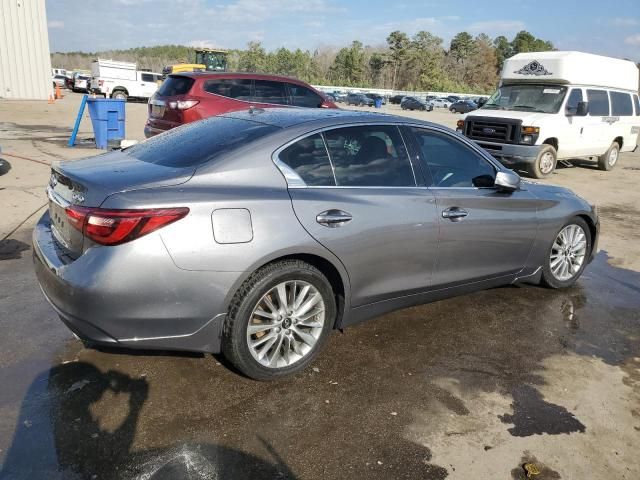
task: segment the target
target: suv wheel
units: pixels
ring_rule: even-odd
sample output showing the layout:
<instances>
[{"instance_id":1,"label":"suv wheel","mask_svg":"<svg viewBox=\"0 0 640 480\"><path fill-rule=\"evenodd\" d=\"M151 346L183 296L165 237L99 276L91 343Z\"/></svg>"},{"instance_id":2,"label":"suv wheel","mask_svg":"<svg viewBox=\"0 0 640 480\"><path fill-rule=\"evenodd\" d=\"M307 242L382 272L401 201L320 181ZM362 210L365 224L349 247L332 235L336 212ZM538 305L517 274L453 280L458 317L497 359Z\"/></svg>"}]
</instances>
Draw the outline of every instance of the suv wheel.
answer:
<instances>
[{"instance_id":1,"label":"suv wheel","mask_svg":"<svg viewBox=\"0 0 640 480\"><path fill-rule=\"evenodd\" d=\"M310 264L297 260L286 260L269 265L257 271L243 285L236 294L230 306L223 334L223 353L241 372L251 378L259 380L269 380L299 372L312 362L327 339L336 317L336 305L332 288L324 275Z\"/></svg>"},{"instance_id":2,"label":"suv wheel","mask_svg":"<svg viewBox=\"0 0 640 480\"><path fill-rule=\"evenodd\" d=\"M117 90L113 92L112 92L111 97L112 99L125 100L126 102L127 98L127 93L121 90Z\"/></svg>"}]
</instances>

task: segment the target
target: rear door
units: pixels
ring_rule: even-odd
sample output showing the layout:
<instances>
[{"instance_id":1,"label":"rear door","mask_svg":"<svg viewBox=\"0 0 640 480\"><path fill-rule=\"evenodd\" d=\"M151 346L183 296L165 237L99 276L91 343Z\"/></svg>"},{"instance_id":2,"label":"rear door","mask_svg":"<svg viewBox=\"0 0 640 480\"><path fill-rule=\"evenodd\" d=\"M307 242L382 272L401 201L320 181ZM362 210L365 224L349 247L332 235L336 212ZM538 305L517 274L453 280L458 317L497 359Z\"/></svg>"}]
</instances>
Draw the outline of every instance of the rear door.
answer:
<instances>
[{"instance_id":1,"label":"rear door","mask_svg":"<svg viewBox=\"0 0 640 480\"><path fill-rule=\"evenodd\" d=\"M496 171L495 167L478 152L452 135L425 128L411 128L419 147L421 163L431 173L432 183L429 189L435 195L439 225L439 243L433 281L434 287L443 287L457 285L515 274L523 268L536 236L537 228L537 199L525 189L511 193L502 193L493 188Z\"/></svg>"},{"instance_id":2,"label":"rear door","mask_svg":"<svg viewBox=\"0 0 640 480\"><path fill-rule=\"evenodd\" d=\"M588 114L585 118L585 125L583 130L582 139L584 147L582 155L601 155L608 149L613 139L611 136L610 111L610 105L608 93L605 89L589 88L586 91L588 103Z\"/></svg>"},{"instance_id":3,"label":"rear door","mask_svg":"<svg viewBox=\"0 0 640 480\"><path fill-rule=\"evenodd\" d=\"M420 186L422 181L410 159L399 129L394 125L368 125L335 128L303 138L279 152L278 162L288 180L295 213L307 232L340 259L348 272L351 284L351 303L354 307L426 290L430 284L437 246L437 220L435 199L430 191Z\"/></svg>"}]
</instances>

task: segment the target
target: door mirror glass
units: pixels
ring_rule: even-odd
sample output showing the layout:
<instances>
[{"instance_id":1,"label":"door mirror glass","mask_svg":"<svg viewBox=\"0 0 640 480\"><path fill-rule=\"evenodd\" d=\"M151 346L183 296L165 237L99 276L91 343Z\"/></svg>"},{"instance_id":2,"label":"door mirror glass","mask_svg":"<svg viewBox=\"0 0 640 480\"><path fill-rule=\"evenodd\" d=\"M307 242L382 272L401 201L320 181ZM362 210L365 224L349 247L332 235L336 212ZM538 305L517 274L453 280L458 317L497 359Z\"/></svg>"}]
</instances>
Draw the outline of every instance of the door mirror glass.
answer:
<instances>
[{"instance_id":1,"label":"door mirror glass","mask_svg":"<svg viewBox=\"0 0 640 480\"><path fill-rule=\"evenodd\" d=\"M514 191L519 189L521 180L519 175L512 171L499 171L496 175L494 183L495 188L501 191L510 192Z\"/></svg>"},{"instance_id":2,"label":"door mirror glass","mask_svg":"<svg viewBox=\"0 0 640 480\"><path fill-rule=\"evenodd\" d=\"M576 116L586 116L588 113L588 102L584 101L580 101L582 102L579 102L576 110Z\"/></svg>"}]
</instances>

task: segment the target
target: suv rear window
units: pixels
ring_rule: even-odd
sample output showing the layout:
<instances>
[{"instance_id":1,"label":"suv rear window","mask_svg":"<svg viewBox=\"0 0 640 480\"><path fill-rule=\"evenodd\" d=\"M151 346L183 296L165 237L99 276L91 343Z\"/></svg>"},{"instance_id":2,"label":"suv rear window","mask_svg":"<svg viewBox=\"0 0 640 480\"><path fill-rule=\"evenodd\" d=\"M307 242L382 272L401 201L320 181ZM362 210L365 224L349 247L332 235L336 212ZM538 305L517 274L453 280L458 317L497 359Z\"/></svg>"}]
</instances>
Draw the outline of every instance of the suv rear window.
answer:
<instances>
[{"instance_id":1,"label":"suv rear window","mask_svg":"<svg viewBox=\"0 0 640 480\"><path fill-rule=\"evenodd\" d=\"M214 117L200 121L191 123L178 128L173 129L123 150L123 152L141 161L169 167L193 167L210 161L225 153L236 149L278 130L275 126L239 119L220 117Z\"/></svg>"},{"instance_id":2,"label":"suv rear window","mask_svg":"<svg viewBox=\"0 0 640 480\"><path fill-rule=\"evenodd\" d=\"M158 95L163 96L167 96L182 95L188 93L194 83L194 79L184 76L168 76L162 84L158 90Z\"/></svg>"}]
</instances>

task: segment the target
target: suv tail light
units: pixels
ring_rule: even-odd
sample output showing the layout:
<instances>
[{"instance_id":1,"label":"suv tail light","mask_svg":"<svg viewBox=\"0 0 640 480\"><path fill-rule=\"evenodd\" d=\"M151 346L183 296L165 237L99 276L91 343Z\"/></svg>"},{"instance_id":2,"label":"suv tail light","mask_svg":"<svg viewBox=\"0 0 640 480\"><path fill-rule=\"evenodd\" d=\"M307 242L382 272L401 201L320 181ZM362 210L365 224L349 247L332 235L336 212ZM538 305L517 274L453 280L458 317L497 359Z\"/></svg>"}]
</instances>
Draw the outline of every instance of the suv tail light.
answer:
<instances>
[{"instance_id":1,"label":"suv tail light","mask_svg":"<svg viewBox=\"0 0 640 480\"><path fill-rule=\"evenodd\" d=\"M101 245L117 245L134 240L170 224L188 215L189 209L185 207L169 208L125 210L110 210L106 209L72 206L65 209L69 223L91 240Z\"/></svg>"},{"instance_id":2,"label":"suv tail light","mask_svg":"<svg viewBox=\"0 0 640 480\"><path fill-rule=\"evenodd\" d=\"M173 101L167 102L167 106L172 109L181 110L186 110L193 107L199 103L199 101L195 100L183 100L181 101Z\"/></svg>"}]
</instances>

